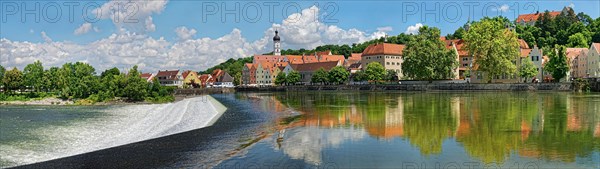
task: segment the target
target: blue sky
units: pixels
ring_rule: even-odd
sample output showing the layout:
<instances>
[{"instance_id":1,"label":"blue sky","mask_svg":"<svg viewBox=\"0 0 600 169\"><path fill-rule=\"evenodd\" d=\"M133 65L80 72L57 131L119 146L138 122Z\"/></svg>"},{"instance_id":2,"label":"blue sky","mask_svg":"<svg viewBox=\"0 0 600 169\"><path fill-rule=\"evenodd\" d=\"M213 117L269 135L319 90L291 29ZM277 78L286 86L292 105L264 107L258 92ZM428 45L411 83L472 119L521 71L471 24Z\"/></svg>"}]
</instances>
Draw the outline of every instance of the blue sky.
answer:
<instances>
[{"instance_id":1,"label":"blue sky","mask_svg":"<svg viewBox=\"0 0 600 169\"><path fill-rule=\"evenodd\" d=\"M1 18L0 35L2 41L0 63L6 67L16 66L21 68L35 60L42 60L46 66L54 66L73 61L85 61L102 69L114 66L125 68L137 64L145 71L154 71L158 69L183 69L202 70L230 58L237 58L272 50L270 39L275 29L280 29L282 34L283 48L311 48L324 44L348 44L365 41L385 34L394 35L401 33L414 31L420 25L425 25L439 27L444 35L452 32L470 19L477 20L485 16L505 16L512 20L519 14L548 10L560 10L565 6L572 6L576 12L584 12L594 18L599 17L600 2L596 1L442 1L364 1L360 0L346 1L214 1L153 0L128 2L124 1L0 1ZM69 6L73 6L73 14L69 13ZM120 8L120 13L112 10Z\"/></svg>"}]
</instances>

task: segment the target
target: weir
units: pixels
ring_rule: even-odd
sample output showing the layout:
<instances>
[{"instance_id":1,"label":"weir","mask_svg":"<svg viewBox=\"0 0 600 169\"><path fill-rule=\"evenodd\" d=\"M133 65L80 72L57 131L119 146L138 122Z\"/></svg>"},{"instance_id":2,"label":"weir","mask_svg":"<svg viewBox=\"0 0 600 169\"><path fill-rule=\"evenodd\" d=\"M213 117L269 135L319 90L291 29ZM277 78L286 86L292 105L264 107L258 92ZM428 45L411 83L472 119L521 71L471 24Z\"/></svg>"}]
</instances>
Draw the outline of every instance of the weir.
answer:
<instances>
[{"instance_id":1,"label":"weir","mask_svg":"<svg viewBox=\"0 0 600 169\"><path fill-rule=\"evenodd\" d=\"M177 102L165 104L139 105L117 106L101 110L102 116L97 118L83 119L66 125L56 126L50 126L38 129L31 133L35 138L22 143L0 144L0 154L4 154L1 160L13 164L12 166L28 164L66 157L123 145L180 133L209 126L216 122L227 108L210 96L206 95L197 97L185 99Z\"/></svg>"}]
</instances>

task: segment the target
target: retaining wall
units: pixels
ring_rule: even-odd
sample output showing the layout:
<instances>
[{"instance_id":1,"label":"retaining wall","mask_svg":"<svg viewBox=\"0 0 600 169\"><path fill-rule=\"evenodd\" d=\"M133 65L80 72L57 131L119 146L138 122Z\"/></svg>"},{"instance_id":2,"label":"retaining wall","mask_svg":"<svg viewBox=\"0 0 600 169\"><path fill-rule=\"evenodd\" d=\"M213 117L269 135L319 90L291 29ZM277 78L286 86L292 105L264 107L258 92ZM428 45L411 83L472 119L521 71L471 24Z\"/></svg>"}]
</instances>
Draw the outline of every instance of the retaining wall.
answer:
<instances>
[{"instance_id":1,"label":"retaining wall","mask_svg":"<svg viewBox=\"0 0 600 169\"><path fill-rule=\"evenodd\" d=\"M383 85L329 85L287 86L255 87L240 87L236 88L236 91L314 91L312 90L323 91L351 90L360 91L397 90L404 91L482 91L572 91L572 83L540 83L538 84L405 84Z\"/></svg>"}]
</instances>

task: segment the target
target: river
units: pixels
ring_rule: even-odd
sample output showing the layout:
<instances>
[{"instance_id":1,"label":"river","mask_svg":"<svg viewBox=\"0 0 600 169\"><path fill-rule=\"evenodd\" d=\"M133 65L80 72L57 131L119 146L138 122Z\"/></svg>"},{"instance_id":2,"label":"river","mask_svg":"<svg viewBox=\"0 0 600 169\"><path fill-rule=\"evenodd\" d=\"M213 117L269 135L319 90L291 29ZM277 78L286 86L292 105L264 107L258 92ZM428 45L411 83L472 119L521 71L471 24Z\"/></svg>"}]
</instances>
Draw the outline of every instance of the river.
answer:
<instances>
[{"instance_id":1,"label":"river","mask_svg":"<svg viewBox=\"0 0 600 169\"><path fill-rule=\"evenodd\" d=\"M26 168L45 167L78 168L199 168L455 168L600 168L600 93L583 94L552 92L413 92L276 92L272 93L244 93L211 95L228 108L213 125L177 134L153 138L143 141L22 166ZM83 122L107 119L106 113L115 107L13 107L0 110L0 147L8 145L14 146L26 142L35 142L39 148L29 148L47 154L56 147L56 142L74 142L78 140L63 140L55 136L50 140L34 131L52 132L58 126L87 132L95 130L68 127ZM2 166L11 166L11 161L20 161L1 157ZM27 154L21 152L0 150L2 157L12 153ZM137 130L130 130L134 136ZM112 139L121 138L115 135Z\"/></svg>"}]
</instances>

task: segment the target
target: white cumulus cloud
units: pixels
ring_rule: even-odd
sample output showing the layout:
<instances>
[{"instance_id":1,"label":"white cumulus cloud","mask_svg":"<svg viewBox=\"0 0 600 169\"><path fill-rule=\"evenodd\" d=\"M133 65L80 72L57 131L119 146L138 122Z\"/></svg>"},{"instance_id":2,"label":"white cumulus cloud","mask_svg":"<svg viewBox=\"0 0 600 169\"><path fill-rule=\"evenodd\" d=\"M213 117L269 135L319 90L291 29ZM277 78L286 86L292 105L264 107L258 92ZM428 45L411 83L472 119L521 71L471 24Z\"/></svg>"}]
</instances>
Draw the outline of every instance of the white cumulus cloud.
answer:
<instances>
[{"instance_id":1,"label":"white cumulus cloud","mask_svg":"<svg viewBox=\"0 0 600 169\"><path fill-rule=\"evenodd\" d=\"M377 30L381 32L389 32L393 31L393 28L391 26L388 26L384 27L378 27Z\"/></svg>"},{"instance_id":2,"label":"white cumulus cloud","mask_svg":"<svg viewBox=\"0 0 600 169\"><path fill-rule=\"evenodd\" d=\"M154 24L152 19L152 15L159 14L163 11L167 4L168 0L133 0L129 1L119 0L111 0L100 7L93 10L93 13L101 19L111 19L115 25L119 29L126 29L131 32L153 32L156 28Z\"/></svg>"},{"instance_id":3,"label":"white cumulus cloud","mask_svg":"<svg viewBox=\"0 0 600 169\"><path fill-rule=\"evenodd\" d=\"M417 23L417 24L407 27L406 31L403 33L408 34L418 34L419 30L419 28L420 28L424 25L421 23Z\"/></svg>"},{"instance_id":4,"label":"white cumulus cloud","mask_svg":"<svg viewBox=\"0 0 600 169\"><path fill-rule=\"evenodd\" d=\"M183 26L175 29L175 31L177 35L180 40L186 40L192 38L198 32L194 29L188 29L187 27L183 27Z\"/></svg>"},{"instance_id":5,"label":"white cumulus cloud","mask_svg":"<svg viewBox=\"0 0 600 169\"><path fill-rule=\"evenodd\" d=\"M85 22L87 23L83 23L80 27L75 30L74 30L73 34L78 35L86 34L87 33L92 30L93 30L98 33L99 29L95 27L92 27L92 25L93 24Z\"/></svg>"},{"instance_id":6,"label":"white cumulus cloud","mask_svg":"<svg viewBox=\"0 0 600 169\"><path fill-rule=\"evenodd\" d=\"M12 41L8 39L0 39L0 64L9 67L15 66L21 69L36 60L41 60L46 67L55 66L60 66L65 63L81 61L89 63L95 67L98 73L113 67L123 69L138 65L143 72L154 72L165 69L204 70L231 58L235 59L265 53L272 51L272 38L276 29L280 32L283 49L297 49L301 48L310 49L322 44L349 44L362 42L381 37L392 28L382 27L375 32L369 33L352 28L342 28L338 26L318 22L319 9L315 6L303 10L299 13L292 14L279 24L275 24L263 32L263 37L257 40L249 41L245 39L240 29L234 29L228 33L216 38L195 38L197 30L184 27L175 28L178 40L170 42L161 37L150 37L147 32L156 29L151 15L162 11L164 4L158 3L167 1L132 1L145 4L136 17L141 19L142 23L130 24L116 23L119 30L109 36L89 43L79 44L67 41L58 42L53 40L42 30L41 35L44 41L39 43ZM79 31L75 30L80 33L99 30L90 24L82 24ZM124 2L122 1L110 1L107 3ZM131 28L142 28L142 31ZM106 4L100 8L106 8Z\"/></svg>"},{"instance_id":7,"label":"white cumulus cloud","mask_svg":"<svg viewBox=\"0 0 600 169\"><path fill-rule=\"evenodd\" d=\"M509 11L510 7L509 5L505 4L501 5L500 7L492 9L494 11L506 12Z\"/></svg>"}]
</instances>

